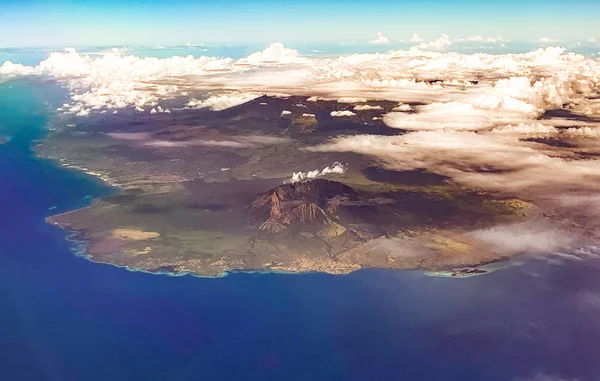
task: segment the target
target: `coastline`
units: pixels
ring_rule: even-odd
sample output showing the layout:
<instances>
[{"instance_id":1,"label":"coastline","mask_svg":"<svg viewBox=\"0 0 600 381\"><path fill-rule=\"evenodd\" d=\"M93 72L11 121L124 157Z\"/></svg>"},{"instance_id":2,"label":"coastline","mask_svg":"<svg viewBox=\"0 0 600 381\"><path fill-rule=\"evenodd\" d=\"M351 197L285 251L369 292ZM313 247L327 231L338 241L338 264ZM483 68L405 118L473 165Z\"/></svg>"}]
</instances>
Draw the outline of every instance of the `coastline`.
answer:
<instances>
[{"instance_id":1,"label":"coastline","mask_svg":"<svg viewBox=\"0 0 600 381\"><path fill-rule=\"evenodd\" d=\"M265 269L233 269L224 271L216 275L205 275L191 271L176 272L163 270L154 271L138 267L132 267L96 259L92 254L88 253L87 249L91 241L79 238L84 232L71 229L58 222L53 221L51 218L79 210L93 207L101 201L102 197L93 200L93 203L87 206L58 214L46 217L45 221L50 225L55 226L68 233L65 239L73 245L71 251L77 256L97 264L107 265L133 272L138 272L156 275L164 275L172 277L190 276L200 278L216 279L236 274L252 274L267 275L271 274L282 275L293 275L324 274L332 276L341 276L348 275L363 270L375 269L380 270L410 272L417 272L429 277L433 277L455 279L462 279L489 274L493 272L514 266L519 264L514 262L508 257L474 265L457 268L448 268L436 270L401 268L379 267L361 267L345 273L334 273L316 270L302 271L277 270Z\"/></svg>"},{"instance_id":2,"label":"coastline","mask_svg":"<svg viewBox=\"0 0 600 381\"><path fill-rule=\"evenodd\" d=\"M200 278L222 278L234 273L255 274L300 275L305 274L326 274L334 276L350 274L360 270L369 269L376 269L396 271L415 271L431 277L461 279L484 275L508 267L511 261L509 257L498 258L493 260L460 267L445 267L437 269L415 268L367 267L361 267L345 272L331 272L315 270L296 271L263 269L232 269L223 271L215 275L208 275L190 271L177 272L164 270L149 270L144 268L124 265L98 259L88 252L88 248L92 241L79 238L86 230L74 230L63 223L56 221L57 217L92 208L96 206L108 195L91 198L89 204L82 207L64 211L60 213L50 215L45 218L45 222L68 232L66 240L74 245L72 251L78 256L95 263L108 265L134 272L139 272L157 275L163 275L177 277L189 275ZM58 168L71 170L78 173L88 175L100 182L117 195L123 194L124 190L107 176L101 173L90 170L84 167L69 164L62 160L44 156L35 153L36 157L49 161ZM501 262L507 265L491 269L490 267Z\"/></svg>"},{"instance_id":3,"label":"coastline","mask_svg":"<svg viewBox=\"0 0 600 381\"><path fill-rule=\"evenodd\" d=\"M251 270L235 269L224 271L217 275L204 275L193 272L175 272L160 270L162 271L153 271L141 268L131 267L95 259L91 254L87 253L87 247L90 241L78 238L82 232L69 229L63 226L59 223L55 223L50 220L52 216L45 218L49 224L71 233L64 238L72 244L71 251L77 256L85 259L91 262L98 264L106 265L126 270L132 272L137 272L155 275L162 275L172 277L192 276L197 278L214 279L221 278L239 273L240 274L254 274L267 275L271 274L282 275L297 275L320 274L324 274L332 276L339 276L348 275L356 271L365 270L364 268L358 269L354 271L343 274L335 274L317 271L295 271L269 270L261 269ZM414 271L423 272L420 270L413 270L407 269L402 271ZM395 270L386 268L377 268L381 270ZM92 205L83 208L75 209L74 211L91 207ZM100 199L96 199L96 203L99 202Z\"/></svg>"}]
</instances>

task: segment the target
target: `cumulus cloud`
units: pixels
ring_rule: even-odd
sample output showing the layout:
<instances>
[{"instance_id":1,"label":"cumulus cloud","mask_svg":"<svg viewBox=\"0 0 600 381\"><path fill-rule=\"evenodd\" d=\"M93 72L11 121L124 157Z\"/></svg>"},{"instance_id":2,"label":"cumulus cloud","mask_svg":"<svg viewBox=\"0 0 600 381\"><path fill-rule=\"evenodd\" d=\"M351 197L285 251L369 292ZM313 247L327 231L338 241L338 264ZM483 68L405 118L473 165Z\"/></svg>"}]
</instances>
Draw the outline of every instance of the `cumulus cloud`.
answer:
<instances>
[{"instance_id":1,"label":"cumulus cloud","mask_svg":"<svg viewBox=\"0 0 600 381\"><path fill-rule=\"evenodd\" d=\"M427 50L442 50L452 45L452 42L447 34L442 34L437 38L433 40L427 42L423 42L417 46L418 49Z\"/></svg>"},{"instance_id":2,"label":"cumulus cloud","mask_svg":"<svg viewBox=\"0 0 600 381\"><path fill-rule=\"evenodd\" d=\"M423 42L423 40L417 33L413 33L413 34L409 40L411 42Z\"/></svg>"},{"instance_id":3,"label":"cumulus cloud","mask_svg":"<svg viewBox=\"0 0 600 381\"><path fill-rule=\"evenodd\" d=\"M373 40L368 41L369 44L383 45L388 44L390 43L388 39L380 32L377 32L377 38Z\"/></svg>"},{"instance_id":4,"label":"cumulus cloud","mask_svg":"<svg viewBox=\"0 0 600 381\"><path fill-rule=\"evenodd\" d=\"M273 43L262 51L251 54L245 58L240 59L238 63L254 65L271 64L286 64L303 62L304 58L300 56L297 50L293 49L285 48L282 43Z\"/></svg>"},{"instance_id":5,"label":"cumulus cloud","mask_svg":"<svg viewBox=\"0 0 600 381\"><path fill-rule=\"evenodd\" d=\"M163 109L163 107L159 105L159 106L154 107L150 110L150 114L163 113L170 113L172 112L168 109Z\"/></svg>"},{"instance_id":6,"label":"cumulus cloud","mask_svg":"<svg viewBox=\"0 0 600 381\"><path fill-rule=\"evenodd\" d=\"M20 64L15 64L7 60L0 68L0 84L11 79L18 77L30 75L36 75L38 71L33 67L27 66Z\"/></svg>"},{"instance_id":7,"label":"cumulus cloud","mask_svg":"<svg viewBox=\"0 0 600 381\"><path fill-rule=\"evenodd\" d=\"M301 181L311 180L320 177L326 176L332 174L341 174L345 173L345 169L343 165L339 162L335 162L332 166L328 166L319 171L318 169L306 172L293 172L292 177L287 181L293 183Z\"/></svg>"},{"instance_id":8,"label":"cumulus cloud","mask_svg":"<svg viewBox=\"0 0 600 381\"><path fill-rule=\"evenodd\" d=\"M348 117L356 115L354 112L347 110L343 110L339 111L333 111L329 114L333 117Z\"/></svg>"},{"instance_id":9,"label":"cumulus cloud","mask_svg":"<svg viewBox=\"0 0 600 381\"><path fill-rule=\"evenodd\" d=\"M409 114L402 112L393 112L386 115L384 120L390 127L414 130L425 130L451 128L455 129L476 130L491 127L503 123L512 123L536 118L543 112L542 108L536 106L538 93L531 85L528 78L511 78L498 81L483 94L477 93L466 97L459 101L445 102L436 102L426 105L416 107L417 113Z\"/></svg>"},{"instance_id":10,"label":"cumulus cloud","mask_svg":"<svg viewBox=\"0 0 600 381\"><path fill-rule=\"evenodd\" d=\"M375 110L381 110L382 108L381 106L377 105L374 106L366 104L364 105L356 105L354 108L355 111Z\"/></svg>"},{"instance_id":11,"label":"cumulus cloud","mask_svg":"<svg viewBox=\"0 0 600 381\"><path fill-rule=\"evenodd\" d=\"M588 127L585 126L576 128L572 127L559 131L563 134L568 137L600 137L600 127Z\"/></svg>"},{"instance_id":12,"label":"cumulus cloud","mask_svg":"<svg viewBox=\"0 0 600 381\"><path fill-rule=\"evenodd\" d=\"M193 98L186 104L186 107L193 109L209 108L214 111L219 111L243 104L259 97L262 94L238 93L230 93L226 94L214 95L202 100L200 100Z\"/></svg>"}]
</instances>

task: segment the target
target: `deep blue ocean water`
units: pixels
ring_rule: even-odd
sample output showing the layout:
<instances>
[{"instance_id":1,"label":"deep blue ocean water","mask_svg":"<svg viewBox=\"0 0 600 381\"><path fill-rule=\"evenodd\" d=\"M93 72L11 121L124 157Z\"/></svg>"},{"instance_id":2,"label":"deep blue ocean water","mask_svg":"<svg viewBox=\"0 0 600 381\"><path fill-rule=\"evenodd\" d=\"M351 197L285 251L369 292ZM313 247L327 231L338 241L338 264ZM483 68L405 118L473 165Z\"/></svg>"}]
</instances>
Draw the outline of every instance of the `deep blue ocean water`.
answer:
<instances>
[{"instance_id":1,"label":"deep blue ocean water","mask_svg":"<svg viewBox=\"0 0 600 381\"><path fill-rule=\"evenodd\" d=\"M436 278L417 272L366 270L343 276L320 274L291 275L273 274L233 274L222 278L210 279L187 276L175 277L135 272L90 261L75 254L65 232L44 222L46 216L86 205L94 198L111 192L95 179L35 157L30 150L33 141L43 138L49 116L47 103L61 95L44 90L40 84L13 82L0 86L0 134L13 137L0 147L0 380L145 380L474 380L600 380L600 265L597 260L549 262L541 259L487 275L463 279Z\"/></svg>"}]
</instances>

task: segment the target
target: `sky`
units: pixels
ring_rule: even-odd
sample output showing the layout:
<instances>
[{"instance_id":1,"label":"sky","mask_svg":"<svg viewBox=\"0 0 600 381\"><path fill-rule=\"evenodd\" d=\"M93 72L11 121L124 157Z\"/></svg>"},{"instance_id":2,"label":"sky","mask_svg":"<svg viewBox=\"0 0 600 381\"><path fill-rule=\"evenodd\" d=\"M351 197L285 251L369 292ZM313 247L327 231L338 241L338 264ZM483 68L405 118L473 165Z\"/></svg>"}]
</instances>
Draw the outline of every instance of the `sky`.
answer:
<instances>
[{"instance_id":1,"label":"sky","mask_svg":"<svg viewBox=\"0 0 600 381\"><path fill-rule=\"evenodd\" d=\"M231 45L253 43L268 43L278 41L286 43L363 43L376 39L379 31L391 44L408 39L416 32L426 41L445 33L454 38L465 38L471 36L499 36L512 41L529 41L543 38L562 41L584 41L595 37L600 42L600 23L596 22L600 11L600 1L582 0L565 1L549 0L516 0L494 1L464 0L385 1L327 0L294 1L278 0L210 0L206 1L158 0L141 1L89 0L0 0L0 47L41 47L143 45L212 44Z\"/></svg>"}]
</instances>

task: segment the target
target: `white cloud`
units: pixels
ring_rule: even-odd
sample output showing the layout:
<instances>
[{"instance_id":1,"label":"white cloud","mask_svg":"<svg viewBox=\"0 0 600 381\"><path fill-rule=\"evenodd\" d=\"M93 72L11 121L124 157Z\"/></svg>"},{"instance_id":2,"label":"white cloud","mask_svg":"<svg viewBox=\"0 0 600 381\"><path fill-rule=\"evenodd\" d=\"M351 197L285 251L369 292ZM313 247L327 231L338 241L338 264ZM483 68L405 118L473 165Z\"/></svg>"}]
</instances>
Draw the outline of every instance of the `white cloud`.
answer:
<instances>
[{"instance_id":1,"label":"white cloud","mask_svg":"<svg viewBox=\"0 0 600 381\"><path fill-rule=\"evenodd\" d=\"M404 112L393 112L386 115L384 119L385 123L391 127L413 130L429 130L450 128L460 130L477 130L492 127L499 124L516 123L537 118L544 110L536 106L538 93L531 85L529 79L523 77L500 80L484 93L474 93L470 96L466 96L461 101L443 102L436 102L415 108L418 112L411 115Z\"/></svg>"},{"instance_id":2,"label":"white cloud","mask_svg":"<svg viewBox=\"0 0 600 381\"><path fill-rule=\"evenodd\" d=\"M320 177L326 176L332 174L337 174L339 175L345 173L345 168L340 162L336 162L331 166L326 167L321 170L316 169L311 171L303 172L301 171L297 172L293 172L292 177L287 182L295 183L301 181L311 180Z\"/></svg>"},{"instance_id":3,"label":"white cloud","mask_svg":"<svg viewBox=\"0 0 600 381\"><path fill-rule=\"evenodd\" d=\"M288 110L284 110L281 112L281 116L287 115L291 115L292 113L292 112Z\"/></svg>"},{"instance_id":4,"label":"white cloud","mask_svg":"<svg viewBox=\"0 0 600 381\"><path fill-rule=\"evenodd\" d=\"M496 127L491 130L492 133L510 134L534 136L545 136L558 134L560 131L556 128L552 126L536 122L531 123L521 123L514 125L509 124Z\"/></svg>"},{"instance_id":5,"label":"white cloud","mask_svg":"<svg viewBox=\"0 0 600 381\"><path fill-rule=\"evenodd\" d=\"M355 111L375 110L381 110L382 108L381 106L377 105L374 106L366 104L364 105L356 105L354 108Z\"/></svg>"},{"instance_id":6,"label":"white cloud","mask_svg":"<svg viewBox=\"0 0 600 381\"><path fill-rule=\"evenodd\" d=\"M338 98L337 101L339 103L356 103L367 102L367 99L363 98L349 97L345 97L343 98Z\"/></svg>"},{"instance_id":7,"label":"white cloud","mask_svg":"<svg viewBox=\"0 0 600 381\"><path fill-rule=\"evenodd\" d=\"M492 37L486 37L478 35L474 35L476 36L470 36L464 39L457 39L457 41L479 42L488 43L501 43L505 42L505 39L500 36Z\"/></svg>"},{"instance_id":8,"label":"white cloud","mask_svg":"<svg viewBox=\"0 0 600 381\"><path fill-rule=\"evenodd\" d=\"M409 111L413 110L411 106L407 104L404 104L400 103L399 105L392 109L392 111L408 112Z\"/></svg>"},{"instance_id":9,"label":"white cloud","mask_svg":"<svg viewBox=\"0 0 600 381\"><path fill-rule=\"evenodd\" d=\"M497 252L509 254L520 252L550 252L558 250L576 250L575 245L596 244L600 238L600 229L598 200L600 196L600 160L594 158L600 151L599 135L600 127L585 127L555 128L554 121L532 117L529 121L516 124L507 124L508 117L527 118L519 108L505 107L478 112L452 104L433 104L426 106L416 106L416 118L401 119L402 127L414 131L395 136L365 135L338 137L326 143L306 149L318 152L355 152L375 159L384 167L391 170L406 171L424 169L448 177L450 181L467 187L530 201L561 217L560 219L536 218L540 212L532 213L533 223L514 225L503 225L470 233L469 237L480 242L482 247L490 247ZM389 116L401 113L390 113L384 121L389 124ZM555 144L555 142L572 143L571 145ZM581 156L582 151L593 156ZM530 142L529 137L541 138ZM491 127L495 118L498 125ZM580 120L572 122L588 123Z\"/></svg>"},{"instance_id":10,"label":"white cloud","mask_svg":"<svg viewBox=\"0 0 600 381\"><path fill-rule=\"evenodd\" d=\"M574 128L572 127L561 131L565 136L570 137L600 137L600 128L598 127L586 127Z\"/></svg>"},{"instance_id":11,"label":"white cloud","mask_svg":"<svg viewBox=\"0 0 600 381\"><path fill-rule=\"evenodd\" d=\"M329 114L333 117L348 117L356 115L354 112L347 110L343 110L339 111L333 111Z\"/></svg>"},{"instance_id":12,"label":"white cloud","mask_svg":"<svg viewBox=\"0 0 600 381\"><path fill-rule=\"evenodd\" d=\"M377 44L379 45L384 44L388 44L390 43L388 39L380 32L377 32L377 38L373 40L368 41L369 44Z\"/></svg>"},{"instance_id":13,"label":"white cloud","mask_svg":"<svg viewBox=\"0 0 600 381\"><path fill-rule=\"evenodd\" d=\"M540 197L544 197L553 192L567 192L576 189L575 184L580 184L581 189L589 191L600 190L600 166L596 160L565 160L559 149L539 147L535 144L521 141L518 136L507 134L436 130L414 132L396 136L383 136L361 135L337 138L328 143L308 149L321 152L354 152L378 158L390 168L398 170L411 170L425 168L431 171L451 178L457 182L471 187Z\"/></svg>"},{"instance_id":14,"label":"white cloud","mask_svg":"<svg viewBox=\"0 0 600 381\"><path fill-rule=\"evenodd\" d=\"M236 93L231 93L211 96L203 100L191 99L186 105L186 107L193 109L209 108L214 111L219 111L243 104L259 97L261 94L242 93L234 92Z\"/></svg>"},{"instance_id":15,"label":"white cloud","mask_svg":"<svg viewBox=\"0 0 600 381\"><path fill-rule=\"evenodd\" d=\"M197 146L205 146L219 148L249 148L263 146L267 146L288 143L290 139L277 137L257 135L244 136L240 135L228 140L223 139L219 140L211 139L168 140L158 139L153 137L152 133L121 133L109 133L106 135L114 139L125 140L135 146L149 148L181 148Z\"/></svg>"},{"instance_id":16,"label":"white cloud","mask_svg":"<svg viewBox=\"0 0 600 381\"><path fill-rule=\"evenodd\" d=\"M547 37L542 37L544 38L540 38L534 41L535 42L543 44L545 44L559 42L559 40Z\"/></svg>"},{"instance_id":17,"label":"white cloud","mask_svg":"<svg viewBox=\"0 0 600 381\"><path fill-rule=\"evenodd\" d=\"M550 47L519 54L468 54L433 52L416 49L393 51L381 54L353 54L334 58L321 56L303 57L293 50L275 44L262 51L238 61L227 58L203 57L140 58L117 51L107 52L100 56L81 54L74 51L56 52L36 67L5 63L0 66L0 81L27 75L45 75L62 83L71 92L71 101L58 111L84 114L129 107L148 112L159 107L164 100L180 99L188 103L193 95L198 106L204 106L218 99L206 101L202 94L221 97L223 107L240 103L226 101L233 93L248 94L247 100L257 95L281 93L310 96L311 100L336 99L356 103L369 99L380 99L406 103L419 102L434 105L424 109L425 115L413 117L421 120L453 102L474 117L482 126L493 126L501 114L520 105L522 111L511 113L513 117L529 118L527 109L539 112L571 103L573 112L592 116L600 114L600 102L591 98L598 92L599 62L574 53L566 54L563 48ZM445 37L428 46L445 46L450 38ZM409 123L410 119L397 115L399 123ZM487 116L481 113L487 110L496 110ZM522 86L511 86L520 81L524 82ZM470 80L480 81L474 86ZM522 120L509 123L519 124Z\"/></svg>"},{"instance_id":18,"label":"white cloud","mask_svg":"<svg viewBox=\"0 0 600 381\"><path fill-rule=\"evenodd\" d=\"M520 253L547 253L562 249L568 248L575 243L579 237L546 223L529 221L529 222L501 225L486 229L476 231L469 233L470 237L487 245L491 245L496 252L501 252L509 254Z\"/></svg>"},{"instance_id":19,"label":"white cloud","mask_svg":"<svg viewBox=\"0 0 600 381\"><path fill-rule=\"evenodd\" d=\"M423 40L417 33L413 33L413 34L409 40L411 42L423 42Z\"/></svg>"},{"instance_id":20,"label":"white cloud","mask_svg":"<svg viewBox=\"0 0 600 381\"><path fill-rule=\"evenodd\" d=\"M417 46L418 49L427 50L442 50L452 45L452 42L447 34L442 34L437 38L431 41L425 42L423 42Z\"/></svg>"},{"instance_id":21,"label":"white cloud","mask_svg":"<svg viewBox=\"0 0 600 381\"><path fill-rule=\"evenodd\" d=\"M285 48L283 44L279 43L273 43L262 51L250 54L248 57L240 59L237 63L244 64L256 65L269 64L284 64L304 62L304 59L299 54L297 50Z\"/></svg>"}]
</instances>

